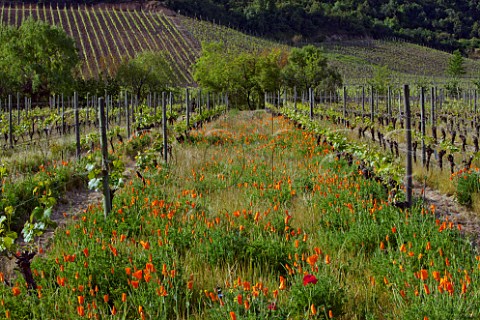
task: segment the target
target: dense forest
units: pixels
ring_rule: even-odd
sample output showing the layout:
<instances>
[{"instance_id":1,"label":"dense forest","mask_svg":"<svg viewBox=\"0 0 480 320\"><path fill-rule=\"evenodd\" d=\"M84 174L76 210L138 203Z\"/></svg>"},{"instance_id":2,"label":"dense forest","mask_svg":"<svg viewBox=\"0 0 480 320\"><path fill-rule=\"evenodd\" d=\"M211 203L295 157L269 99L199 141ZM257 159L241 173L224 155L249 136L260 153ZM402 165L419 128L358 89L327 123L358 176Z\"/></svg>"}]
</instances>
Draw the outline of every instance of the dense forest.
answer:
<instances>
[{"instance_id":1,"label":"dense forest","mask_svg":"<svg viewBox=\"0 0 480 320\"><path fill-rule=\"evenodd\" d=\"M123 2L134 2L138 4L157 2L183 14L213 21L264 36L295 42L310 41L322 41L328 38L338 38L365 37L386 38L395 37L445 50L461 49L464 53L480 46L480 2L476 0L311 0L197 0L129 1L66 0L60 1L39 1L7 1L12 3L25 2L78 4L94 4L102 2L118 3Z\"/></svg>"},{"instance_id":2,"label":"dense forest","mask_svg":"<svg viewBox=\"0 0 480 320\"><path fill-rule=\"evenodd\" d=\"M402 0L239 0L166 0L166 5L185 14L198 16L247 30L253 30L259 34L296 41L304 39L321 41L327 37L348 37L369 36L379 38L396 37L446 50L461 49L466 52L478 46L480 35L480 3L475 0L418 0L414 1Z\"/></svg>"},{"instance_id":3,"label":"dense forest","mask_svg":"<svg viewBox=\"0 0 480 320\"><path fill-rule=\"evenodd\" d=\"M223 23L227 23L246 30L254 30L260 34L294 40L304 38L320 41L329 36L345 37L358 36L370 36L378 38L396 37L442 49L450 50L459 48L465 51L478 46L480 35L480 2L475 0L418 0L414 1L402 0L214 0L168 0L164 3L174 10L180 10L186 14L200 16Z\"/></svg>"}]
</instances>

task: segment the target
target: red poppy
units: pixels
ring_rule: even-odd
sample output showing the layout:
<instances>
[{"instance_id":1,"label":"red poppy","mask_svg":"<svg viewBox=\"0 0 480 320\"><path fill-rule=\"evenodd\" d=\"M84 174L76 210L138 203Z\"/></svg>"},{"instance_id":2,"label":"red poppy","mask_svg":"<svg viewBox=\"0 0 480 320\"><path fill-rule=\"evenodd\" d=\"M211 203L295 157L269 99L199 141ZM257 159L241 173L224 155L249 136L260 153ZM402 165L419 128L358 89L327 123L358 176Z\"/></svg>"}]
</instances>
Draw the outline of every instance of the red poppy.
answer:
<instances>
[{"instance_id":1,"label":"red poppy","mask_svg":"<svg viewBox=\"0 0 480 320\"><path fill-rule=\"evenodd\" d=\"M274 311L272 310L277 310L277 307L275 302L272 302L272 303L268 305L268 310Z\"/></svg>"},{"instance_id":2,"label":"red poppy","mask_svg":"<svg viewBox=\"0 0 480 320\"><path fill-rule=\"evenodd\" d=\"M303 285L305 286L310 283L315 284L319 281L318 280L315 275L309 274L308 274L304 276L303 281Z\"/></svg>"}]
</instances>

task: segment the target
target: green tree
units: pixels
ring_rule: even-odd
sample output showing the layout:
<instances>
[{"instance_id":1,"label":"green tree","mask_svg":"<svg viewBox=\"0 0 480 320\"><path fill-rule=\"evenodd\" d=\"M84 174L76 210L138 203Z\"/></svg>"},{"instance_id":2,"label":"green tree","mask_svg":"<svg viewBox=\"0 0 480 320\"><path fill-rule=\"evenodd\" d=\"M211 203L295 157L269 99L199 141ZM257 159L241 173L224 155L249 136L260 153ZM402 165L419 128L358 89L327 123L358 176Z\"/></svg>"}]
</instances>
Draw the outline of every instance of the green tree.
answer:
<instances>
[{"instance_id":1,"label":"green tree","mask_svg":"<svg viewBox=\"0 0 480 320\"><path fill-rule=\"evenodd\" d=\"M275 92L279 90L283 85L283 78L282 71L286 64L287 57L285 52L279 49L274 49L270 51L267 51L260 55L257 74L256 76L258 84L262 92Z\"/></svg>"},{"instance_id":2,"label":"green tree","mask_svg":"<svg viewBox=\"0 0 480 320\"><path fill-rule=\"evenodd\" d=\"M21 90L25 95L40 97L48 95L54 92L64 92L72 88L74 78L73 72L80 60L73 39L66 34L63 29L29 18L18 28L7 26L0 27L0 77L9 76L7 84L9 90Z\"/></svg>"},{"instance_id":3,"label":"green tree","mask_svg":"<svg viewBox=\"0 0 480 320\"><path fill-rule=\"evenodd\" d=\"M229 89L231 81L231 72L229 67L233 55L226 51L225 46L219 42L211 42L207 43L202 43L202 49L200 57L197 60L193 67L194 72L193 75L195 81L205 88L214 92L225 92Z\"/></svg>"},{"instance_id":4,"label":"green tree","mask_svg":"<svg viewBox=\"0 0 480 320\"><path fill-rule=\"evenodd\" d=\"M194 78L202 87L214 92L228 92L230 100L239 106L246 104L251 109L260 105L263 101L263 93L268 91L271 92L279 89L282 83L281 70L283 53L279 50L275 50L260 52L249 52L227 51L222 43L204 43L202 46L202 53L200 57L194 65Z\"/></svg>"},{"instance_id":5,"label":"green tree","mask_svg":"<svg viewBox=\"0 0 480 320\"><path fill-rule=\"evenodd\" d=\"M328 65L328 60L323 54L321 49L312 45L308 45L301 48L295 48L291 50L287 64L284 69L284 76L286 83L289 87L297 86L297 89L306 91L310 88L326 91L335 91L335 89L342 85L342 78L338 71L334 68Z\"/></svg>"},{"instance_id":6,"label":"green tree","mask_svg":"<svg viewBox=\"0 0 480 320\"><path fill-rule=\"evenodd\" d=\"M148 92L157 92L164 91L175 83L174 75L168 62L165 57L164 53L160 52L144 52L139 54L133 59L123 62L119 67L117 74L118 83L122 86L132 91L141 101Z\"/></svg>"},{"instance_id":7,"label":"green tree","mask_svg":"<svg viewBox=\"0 0 480 320\"><path fill-rule=\"evenodd\" d=\"M464 65L464 59L459 50L455 50L453 54L448 61L448 66L446 72L450 77L445 86L445 88L450 96L454 97L458 96L461 92L461 88L459 86L459 78L466 73Z\"/></svg>"},{"instance_id":8,"label":"green tree","mask_svg":"<svg viewBox=\"0 0 480 320\"><path fill-rule=\"evenodd\" d=\"M391 72L388 68L388 66L384 65L385 66L380 66L375 68L374 70L373 77L367 82L373 87L375 91L382 95L386 93L388 89L388 88L391 84L392 79L391 78Z\"/></svg>"},{"instance_id":9,"label":"green tree","mask_svg":"<svg viewBox=\"0 0 480 320\"><path fill-rule=\"evenodd\" d=\"M249 109L253 109L253 102L258 98L258 94L260 90L256 77L256 73L258 69L259 59L257 55L248 52L244 52L235 56L231 59L229 67L230 71L231 79L229 88L229 92L236 94L239 101L245 100Z\"/></svg>"},{"instance_id":10,"label":"green tree","mask_svg":"<svg viewBox=\"0 0 480 320\"><path fill-rule=\"evenodd\" d=\"M447 70L446 71L447 75L452 76L450 77L456 78L460 77L466 73L464 65L464 59L459 50L455 50L452 56L449 58Z\"/></svg>"}]
</instances>

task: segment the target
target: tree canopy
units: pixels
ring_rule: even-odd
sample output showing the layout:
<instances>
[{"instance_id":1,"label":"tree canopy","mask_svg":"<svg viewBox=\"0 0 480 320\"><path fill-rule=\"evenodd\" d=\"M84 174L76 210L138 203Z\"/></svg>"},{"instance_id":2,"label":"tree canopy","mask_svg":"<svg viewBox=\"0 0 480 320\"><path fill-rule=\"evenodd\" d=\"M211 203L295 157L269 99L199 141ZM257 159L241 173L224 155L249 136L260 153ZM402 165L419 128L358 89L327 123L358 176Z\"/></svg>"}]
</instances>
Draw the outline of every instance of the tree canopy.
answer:
<instances>
[{"instance_id":1,"label":"tree canopy","mask_svg":"<svg viewBox=\"0 0 480 320\"><path fill-rule=\"evenodd\" d=\"M301 48L293 48L288 59L284 72L286 83L291 87L296 86L297 89L305 91L311 88L323 91L333 91L343 83L340 75L337 70L329 66L327 59L319 48L312 45L308 45Z\"/></svg>"},{"instance_id":2,"label":"tree canopy","mask_svg":"<svg viewBox=\"0 0 480 320\"><path fill-rule=\"evenodd\" d=\"M0 25L0 71L2 94L20 91L29 96L43 96L58 92L65 92L72 88L74 77L74 71L80 60L76 49L74 40L67 35L63 29L29 18L18 28Z\"/></svg>"},{"instance_id":3,"label":"tree canopy","mask_svg":"<svg viewBox=\"0 0 480 320\"><path fill-rule=\"evenodd\" d=\"M458 78L466 73L464 65L464 59L459 50L455 50L453 54L450 58L448 62L448 67L446 71L446 73L450 76L454 78Z\"/></svg>"},{"instance_id":4,"label":"tree canopy","mask_svg":"<svg viewBox=\"0 0 480 320\"><path fill-rule=\"evenodd\" d=\"M228 92L230 99L240 105L245 104L252 108L260 106L263 102L265 92L276 92L282 89L295 87L299 90L306 90L310 88L327 91L333 91L342 84L341 76L335 69L329 66L326 58L320 49L311 45L300 48L295 48L289 53L276 49L260 52L245 52L229 51L220 43L203 43L202 48L202 54L194 66L194 78L202 87L215 92Z\"/></svg>"},{"instance_id":5,"label":"tree canopy","mask_svg":"<svg viewBox=\"0 0 480 320\"><path fill-rule=\"evenodd\" d=\"M160 92L165 90L174 83L174 75L168 62L162 52L151 52L147 51L139 54L133 59L127 60L120 65L117 74L117 80L120 85L132 91L137 97L141 99L145 96L147 92Z\"/></svg>"}]
</instances>

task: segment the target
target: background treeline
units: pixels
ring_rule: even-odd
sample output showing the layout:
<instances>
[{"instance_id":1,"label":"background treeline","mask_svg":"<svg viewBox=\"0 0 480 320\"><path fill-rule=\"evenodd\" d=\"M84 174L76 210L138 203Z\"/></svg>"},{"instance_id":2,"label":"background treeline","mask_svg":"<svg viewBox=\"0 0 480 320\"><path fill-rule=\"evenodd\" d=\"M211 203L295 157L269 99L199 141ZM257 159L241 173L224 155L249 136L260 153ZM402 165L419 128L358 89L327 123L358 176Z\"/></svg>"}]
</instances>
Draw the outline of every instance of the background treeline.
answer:
<instances>
[{"instance_id":1,"label":"background treeline","mask_svg":"<svg viewBox=\"0 0 480 320\"><path fill-rule=\"evenodd\" d=\"M378 38L399 37L414 42L446 50L461 49L465 51L478 47L480 34L480 2L473 0L418 0L414 1L402 0L239 0L166 0L165 4L175 10L180 10L183 14L200 16L205 19L213 20L242 29L254 31L261 34L294 41L304 39L320 41L327 36L355 37L360 36L370 36Z\"/></svg>"},{"instance_id":2,"label":"background treeline","mask_svg":"<svg viewBox=\"0 0 480 320\"><path fill-rule=\"evenodd\" d=\"M402 0L201 0L165 0L157 2L186 15L199 17L252 32L282 40L297 42L302 40L321 41L328 37L350 37L369 36L377 38L395 37L445 50L461 49L466 52L480 46L480 3L475 0L418 0L414 1ZM5 3L31 2L36 3L83 4L110 3L128 3L147 4L153 1L112 1L78 0L48 1L38 0L36 1L8 1Z\"/></svg>"}]
</instances>

